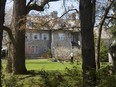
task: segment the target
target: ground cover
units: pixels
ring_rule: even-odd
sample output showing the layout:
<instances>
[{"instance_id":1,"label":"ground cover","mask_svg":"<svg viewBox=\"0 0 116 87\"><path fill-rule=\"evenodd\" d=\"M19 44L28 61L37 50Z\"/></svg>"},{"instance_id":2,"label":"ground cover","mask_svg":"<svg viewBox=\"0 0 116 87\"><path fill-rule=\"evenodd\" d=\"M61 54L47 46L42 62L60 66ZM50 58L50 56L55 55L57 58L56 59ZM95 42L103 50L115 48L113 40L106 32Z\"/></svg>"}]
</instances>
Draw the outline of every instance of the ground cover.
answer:
<instances>
[{"instance_id":1,"label":"ground cover","mask_svg":"<svg viewBox=\"0 0 116 87\"><path fill-rule=\"evenodd\" d=\"M27 70L48 70L52 71L53 70L57 70L64 71L66 67L67 68L70 68L77 64L78 63L78 68L81 69L81 63L79 62L76 62L73 64L69 62L71 61L67 62L62 62L64 61L58 62L54 62L50 59L26 59L26 64ZM6 64L6 60L2 60L3 67L5 68Z\"/></svg>"},{"instance_id":2,"label":"ground cover","mask_svg":"<svg viewBox=\"0 0 116 87\"><path fill-rule=\"evenodd\" d=\"M53 81L55 81L56 80L60 78L56 78L56 76L66 72L66 67L67 69L71 69L74 67L72 66L77 66L79 71L82 71L80 70L81 68L81 62L76 62L73 64L69 62L71 61L67 62L62 62L64 61L58 62L54 62L50 59L26 59L26 64L27 70L32 71L32 73L28 75L15 75L9 74L4 72L6 64L6 60L4 60L6 59L2 60L3 70L3 77L4 75L3 82L4 82L3 84L4 86L2 87L9 87L7 86L12 87L39 87L41 85L46 84L44 83L41 84L42 80L45 82L46 82L46 78L48 78L47 81L49 81L50 78L50 80L49 84L50 82L52 86L53 85L52 82ZM47 77L43 77L46 76L47 73ZM58 84L60 82L59 80ZM72 73L74 72L69 72ZM51 79L52 77L52 80Z\"/></svg>"},{"instance_id":3,"label":"ground cover","mask_svg":"<svg viewBox=\"0 0 116 87\"><path fill-rule=\"evenodd\" d=\"M82 62L74 62L74 64L73 65L70 61L68 62L62 62L64 61L58 62L54 62L50 59L26 59L26 66L28 71L31 71L31 73L27 75L16 75L5 73L6 60L4 59L2 60L3 70L3 87L77 87L78 84L78 87L82 87ZM101 68L99 72L98 74L97 72L97 81L98 87L116 87L115 83L116 79L116 75L109 74L109 67L107 62L102 62L101 64Z\"/></svg>"}]
</instances>

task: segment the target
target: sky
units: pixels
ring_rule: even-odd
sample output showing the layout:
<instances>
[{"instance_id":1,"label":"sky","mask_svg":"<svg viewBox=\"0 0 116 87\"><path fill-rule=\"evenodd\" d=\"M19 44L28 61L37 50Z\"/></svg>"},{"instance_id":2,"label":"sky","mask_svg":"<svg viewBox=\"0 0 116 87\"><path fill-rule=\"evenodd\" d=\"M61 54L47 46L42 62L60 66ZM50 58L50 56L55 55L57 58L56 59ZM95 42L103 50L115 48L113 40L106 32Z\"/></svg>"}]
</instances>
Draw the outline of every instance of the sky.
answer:
<instances>
[{"instance_id":1,"label":"sky","mask_svg":"<svg viewBox=\"0 0 116 87\"><path fill-rule=\"evenodd\" d=\"M54 11L57 11L58 13L58 17L59 17L63 14L65 10L63 0L59 0L61 1L49 2L49 8L48 5L46 5L44 11L40 12L34 11L30 11L30 13L28 14L35 15L39 15L37 14L42 15L47 15ZM5 14L6 12L5 20L5 24L8 25L9 25L11 20L12 14L13 0L7 0L6 5L6 10ZM66 6L68 11L68 9L72 9L73 7L73 9L76 8L78 9L79 7L77 3L75 3L75 0L71 0L70 2L70 0L67 2L65 2L65 8Z\"/></svg>"},{"instance_id":2,"label":"sky","mask_svg":"<svg viewBox=\"0 0 116 87\"><path fill-rule=\"evenodd\" d=\"M63 3L63 0L59 0L61 1L49 2L49 9L47 4L44 11L45 12L36 12L37 15L39 13L44 15L45 14L49 14L49 13L54 11L58 11L58 16L61 16L65 10ZM6 7L6 11L13 10L12 9L13 1L11 0L7 0ZM77 3L76 5L74 0L70 0L72 1L68 1L68 3L65 3L66 7L72 7L73 4L74 6L74 7L78 8ZM30 14L32 13L33 15L35 12L36 11L31 11ZM13 11L9 11L11 12Z\"/></svg>"},{"instance_id":3,"label":"sky","mask_svg":"<svg viewBox=\"0 0 116 87\"><path fill-rule=\"evenodd\" d=\"M59 17L63 14L65 10L63 0L59 0L61 1L50 2L49 5L49 9L47 4L46 6L45 9L43 12L32 11L28 14L35 15L39 15L37 14L42 15L47 15L54 11L57 11L58 13L58 17ZM6 19L9 24L9 21L7 20L10 20L12 14L12 10L13 2L12 0L7 0L6 7ZM75 1L78 1L76 0L68 0L68 2L65 2L65 7L67 7L67 11L69 9L73 9L71 8L75 9L75 7L78 11L79 7L79 3ZM96 0L98 4L98 5L97 9L98 8L101 6L105 6L107 5L103 3L105 3L109 0ZM105 12L101 11L101 9L98 9L98 13L100 13L96 15L103 15L103 13Z\"/></svg>"}]
</instances>

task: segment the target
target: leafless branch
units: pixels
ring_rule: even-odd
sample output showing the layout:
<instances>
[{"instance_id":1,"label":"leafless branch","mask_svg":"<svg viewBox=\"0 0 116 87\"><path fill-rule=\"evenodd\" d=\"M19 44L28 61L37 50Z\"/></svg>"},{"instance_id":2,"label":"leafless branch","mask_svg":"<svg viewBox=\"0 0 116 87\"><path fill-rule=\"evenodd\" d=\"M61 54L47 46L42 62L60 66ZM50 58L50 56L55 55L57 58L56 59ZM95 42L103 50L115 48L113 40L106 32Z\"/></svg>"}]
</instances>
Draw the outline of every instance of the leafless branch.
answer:
<instances>
[{"instance_id":1,"label":"leafless branch","mask_svg":"<svg viewBox=\"0 0 116 87\"><path fill-rule=\"evenodd\" d=\"M8 34L9 37L13 44L13 45L15 49L16 42L13 36L11 29L5 26L3 26L3 30L5 30Z\"/></svg>"},{"instance_id":2,"label":"leafless branch","mask_svg":"<svg viewBox=\"0 0 116 87\"><path fill-rule=\"evenodd\" d=\"M69 12L71 11L75 11L74 10L78 13L80 12L76 9L71 9L69 10L59 17L61 18Z\"/></svg>"},{"instance_id":3,"label":"leafless branch","mask_svg":"<svg viewBox=\"0 0 116 87\"><path fill-rule=\"evenodd\" d=\"M44 11L44 6L50 1L48 0L42 0L40 5L35 4L37 3L29 4L34 0L30 0L28 4L27 5L27 10L26 14L27 14L32 10L40 11Z\"/></svg>"},{"instance_id":4,"label":"leafless branch","mask_svg":"<svg viewBox=\"0 0 116 87\"><path fill-rule=\"evenodd\" d=\"M99 29L98 33L99 32L98 36L97 47L97 63L98 67L97 67L99 70L100 66L100 59L99 61L100 53L100 43L101 39L102 27L104 23L108 13L109 13L109 11L111 7L115 0L110 0L108 5L102 18L100 22Z\"/></svg>"},{"instance_id":5,"label":"leafless branch","mask_svg":"<svg viewBox=\"0 0 116 87\"><path fill-rule=\"evenodd\" d=\"M49 4L47 3L51 0L42 0L41 5L41 7L43 7L47 4Z\"/></svg>"},{"instance_id":6,"label":"leafless branch","mask_svg":"<svg viewBox=\"0 0 116 87\"><path fill-rule=\"evenodd\" d=\"M45 23L43 24L45 25L51 21L54 20L58 20L56 19L61 18L69 12L71 11L75 11L74 10L78 13L80 12L76 9L71 9L69 10L63 14L59 17L54 19L51 19Z\"/></svg>"},{"instance_id":7,"label":"leafless branch","mask_svg":"<svg viewBox=\"0 0 116 87\"><path fill-rule=\"evenodd\" d=\"M27 8L29 6L32 1L33 3L33 0L30 0L27 5Z\"/></svg>"},{"instance_id":8,"label":"leafless branch","mask_svg":"<svg viewBox=\"0 0 116 87\"><path fill-rule=\"evenodd\" d=\"M40 11L44 11L43 7L42 6L38 6L35 2L34 4L32 4L28 6L27 5L27 10L26 14L27 14L32 10Z\"/></svg>"},{"instance_id":9,"label":"leafless branch","mask_svg":"<svg viewBox=\"0 0 116 87\"><path fill-rule=\"evenodd\" d=\"M106 18L116 19L116 17L112 16L106 16Z\"/></svg>"}]
</instances>

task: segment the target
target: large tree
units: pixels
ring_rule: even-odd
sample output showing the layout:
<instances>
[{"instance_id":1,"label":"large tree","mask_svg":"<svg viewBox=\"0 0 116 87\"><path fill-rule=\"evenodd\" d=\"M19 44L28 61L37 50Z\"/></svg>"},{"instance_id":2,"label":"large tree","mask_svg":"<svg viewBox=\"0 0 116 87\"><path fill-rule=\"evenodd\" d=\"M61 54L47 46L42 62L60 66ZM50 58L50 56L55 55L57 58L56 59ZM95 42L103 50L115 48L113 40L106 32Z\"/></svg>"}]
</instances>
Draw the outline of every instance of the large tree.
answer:
<instances>
[{"instance_id":1,"label":"large tree","mask_svg":"<svg viewBox=\"0 0 116 87\"><path fill-rule=\"evenodd\" d=\"M116 0L113 0L109 1L104 13L102 17L101 18L99 25L99 27L98 31L99 31L97 43L97 52L96 50L97 54L97 58L96 56L97 64L97 69L100 69L100 44L101 40L102 28L105 23L106 19L108 16L108 14L112 6L115 1Z\"/></svg>"},{"instance_id":2,"label":"large tree","mask_svg":"<svg viewBox=\"0 0 116 87\"><path fill-rule=\"evenodd\" d=\"M2 45L2 41L3 35L2 37L3 33L3 26L4 22L5 10L5 6L6 0L0 0L0 78L2 74L1 69L1 53ZM0 81L0 87L2 87L1 82L1 78Z\"/></svg>"},{"instance_id":3,"label":"large tree","mask_svg":"<svg viewBox=\"0 0 116 87\"><path fill-rule=\"evenodd\" d=\"M40 11L44 11L44 7L48 2L53 1L59 1L57 0L41 0L41 4L39 6L36 1L37 0L30 0L26 5L26 0L14 0L13 11L12 26L11 25L12 31L12 32L7 28L4 30L8 31L12 44L10 45L13 45L12 54L10 54L10 57L14 57L9 59L13 59L9 61L11 62L7 62L9 63L7 66L7 71L11 71L15 74L22 74L27 73L27 70L25 64L25 37L26 21L26 15L32 10ZM13 65L11 66L9 68L9 65ZM11 35L12 34L14 35Z\"/></svg>"},{"instance_id":4,"label":"large tree","mask_svg":"<svg viewBox=\"0 0 116 87\"><path fill-rule=\"evenodd\" d=\"M95 87L96 83L96 74L95 76L96 69L95 56L94 41L94 36L93 31L95 19L95 2L97 1L93 0L80 0L80 14L81 28L82 44L82 60L83 76L83 87Z\"/></svg>"}]
</instances>

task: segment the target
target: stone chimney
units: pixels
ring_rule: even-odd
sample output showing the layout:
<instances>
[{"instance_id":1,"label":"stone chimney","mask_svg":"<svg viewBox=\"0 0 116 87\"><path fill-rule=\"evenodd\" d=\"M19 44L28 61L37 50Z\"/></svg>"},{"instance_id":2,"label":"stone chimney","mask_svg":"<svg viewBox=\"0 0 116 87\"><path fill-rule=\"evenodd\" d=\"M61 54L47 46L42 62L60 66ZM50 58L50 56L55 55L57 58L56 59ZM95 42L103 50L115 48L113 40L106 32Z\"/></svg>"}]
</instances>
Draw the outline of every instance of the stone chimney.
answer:
<instances>
[{"instance_id":1,"label":"stone chimney","mask_svg":"<svg viewBox=\"0 0 116 87\"><path fill-rule=\"evenodd\" d=\"M72 13L72 19L75 20L76 18L76 13Z\"/></svg>"},{"instance_id":2,"label":"stone chimney","mask_svg":"<svg viewBox=\"0 0 116 87\"><path fill-rule=\"evenodd\" d=\"M53 11L52 13L51 11L51 15L53 18L57 18L58 11L57 13L57 11Z\"/></svg>"}]
</instances>

